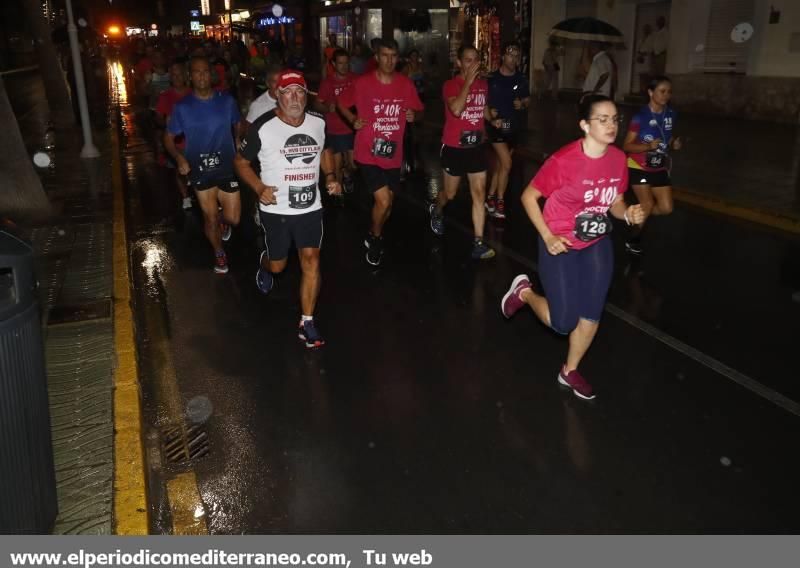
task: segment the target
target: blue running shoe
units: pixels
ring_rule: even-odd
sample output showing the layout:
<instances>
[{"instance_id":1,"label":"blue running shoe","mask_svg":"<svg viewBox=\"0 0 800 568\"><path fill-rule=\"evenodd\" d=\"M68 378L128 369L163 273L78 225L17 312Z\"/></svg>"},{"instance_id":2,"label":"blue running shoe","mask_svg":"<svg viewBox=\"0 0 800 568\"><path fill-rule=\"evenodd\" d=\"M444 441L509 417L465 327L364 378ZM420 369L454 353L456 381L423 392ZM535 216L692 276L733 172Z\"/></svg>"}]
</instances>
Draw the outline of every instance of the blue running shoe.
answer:
<instances>
[{"instance_id":1,"label":"blue running shoe","mask_svg":"<svg viewBox=\"0 0 800 568\"><path fill-rule=\"evenodd\" d=\"M316 328L314 320L304 320L306 321L301 321L298 332L298 337L305 342L305 346L308 348L318 348L324 346L325 342Z\"/></svg>"},{"instance_id":2,"label":"blue running shoe","mask_svg":"<svg viewBox=\"0 0 800 568\"><path fill-rule=\"evenodd\" d=\"M267 295L271 290L274 284L274 279L272 274L268 270L264 269L262 263L263 259L266 254L266 251L262 251L259 261L259 267L256 274L256 283L257 287L261 293Z\"/></svg>"},{"instance_id":3,"label":"blue running shoe","mask_svg":"<svg viewBox=\"0 0 800 568\"><path fill-rule=\"evenodd\" d=\"M473 248L471 253L471 257L476 260L484 260L493 258L495 255L495 251L481 240L476 239L473 244Z\"/></svg>"}]
</instances>

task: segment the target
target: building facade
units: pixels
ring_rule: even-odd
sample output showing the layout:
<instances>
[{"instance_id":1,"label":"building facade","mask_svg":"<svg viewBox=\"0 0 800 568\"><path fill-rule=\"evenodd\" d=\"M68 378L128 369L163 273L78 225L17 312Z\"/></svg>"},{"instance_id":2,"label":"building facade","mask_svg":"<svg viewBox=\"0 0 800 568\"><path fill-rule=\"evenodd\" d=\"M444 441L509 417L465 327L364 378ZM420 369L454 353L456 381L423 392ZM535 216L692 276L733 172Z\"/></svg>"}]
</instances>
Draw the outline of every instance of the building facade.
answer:
<instances>
[{"instance_id":1,"label":"building facade","mask_svg":"<svg viewBox=\"0 0 800 568\"><path fill-rule=\"evenodd\" d=\"M674 100L682 109L792 123L800 122L800 2L791 0L534 0L531 57L533 64L532 89L542 89L542 56L548 44L548 32L558 22L566 18L590 16L606 21L619 29L625 37L625 46L612 50L618 69L618 98L640 93L642 75L652 71L652 66L638 54L648 27L654 34L659 18L665 18L667 33L664 71L673 79ZM560 74L561 84L566 89L580 89L586 63L582 45L577 42L566 42Z\"/></svg>"}]
</instances>

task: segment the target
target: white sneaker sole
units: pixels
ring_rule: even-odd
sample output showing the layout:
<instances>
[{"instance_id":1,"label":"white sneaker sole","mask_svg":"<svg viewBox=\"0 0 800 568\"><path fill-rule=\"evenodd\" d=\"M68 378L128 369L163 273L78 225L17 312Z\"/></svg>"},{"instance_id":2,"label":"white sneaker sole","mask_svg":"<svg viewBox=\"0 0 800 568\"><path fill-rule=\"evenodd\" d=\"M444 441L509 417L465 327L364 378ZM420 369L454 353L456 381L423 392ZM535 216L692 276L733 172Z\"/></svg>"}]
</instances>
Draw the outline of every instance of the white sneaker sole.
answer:
<instances>
[{"instance_id":1,"label":"white sneaker sole","mask_svg":"<svg viewBox=\"0 0 800 568\"><path fill-rule=\"evenodd\" d=\"M575 396L584 400L593 400L597 396L593 394L592 396L588 397L581 394L570 385L564 380L559 372L557 379L559 384L571 390Z\"/></svg>"},{"instance_id":2,"label":"white sneaker sole","mask_svg":"<svg viewBox=\"0 0 800 568\"><path fill-rule=\"evenodd\" d=\"M530 280L527 274L520 274L513 280L509 289L506 293L501 300L501 312L508 320L511 316L505 316L504 304L507 300L513 293L515 289L521 281L526 280Z\"/></svg>"}]
</instances>

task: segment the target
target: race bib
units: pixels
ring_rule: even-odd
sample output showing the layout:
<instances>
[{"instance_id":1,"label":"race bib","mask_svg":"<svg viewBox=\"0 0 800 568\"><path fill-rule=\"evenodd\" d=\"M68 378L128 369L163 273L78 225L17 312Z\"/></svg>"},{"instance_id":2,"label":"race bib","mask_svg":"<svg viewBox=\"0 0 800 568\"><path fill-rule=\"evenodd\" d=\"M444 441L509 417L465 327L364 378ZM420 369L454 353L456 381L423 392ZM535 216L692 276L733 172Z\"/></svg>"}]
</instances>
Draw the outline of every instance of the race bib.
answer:
<instances>
[{"instance_id":1,"label":"race bib","mask_svg":"<svg viewBox=\"0 0 800 568\"><path fill-rule=\"evenodd\" d=\"M300 187L293 186L289 186L289 207L293 209L305 209L310 207L314 204L316 197L316 184L313 185Z\"/></svg>"},{"instance_id":2,"label":"race bib","mask_svg":"<svg viewBox=\"0 0 800 568\"><path fill-rule=\"evenodd\" d=\"M480 144L482 140L482 132L479 130L471 130L467 131L462 131L459 141L459 146L465 148L474 147Z\"/></svg>"},{"instance_id":3,"label":"race bib","mask_svg":"<svg viewBox=\"0 0 800 568\"><path fill-rule=\"evenodd\" d=\"M376 138L373 142L372 154L376 157L385 158L390 158L394 155L396 147L396 142L387 140L380 138Z\"/></svg>"},{"instance_id":4,"label":"race bib","mask_svg":"<svg viewBox=\"0 0 800 568\"><path fill-rule=\"evenodd\" d=\"M652 168L659 168L664 167L666 160L666 154L662 153L658 151L651 151L646 153L646 163L647 167Z\"/></svg>"},{"instance_id":5,"label":"race bib","mask_svg":"<svg viewBox=\"0 0 800 568\"><path fill-rule=\"evenodd\" d=\"M583 213L576 216L575 229L575 234L578 239L584 242L589 242L611 233L613 226L610 220L606 215L598 213Z\"/></svg>"},{"instance_id":6,"label":"race bib","mask_svg":"<svg viewBox=\"0 0 800 568\"><path fill-rule=\"evenodd\" d=\"M199 157L199 163L198 168L200 172L208 172L212 171L216 169L220 166L221 162L221 152L213 152L211 153L201 153Z\"/></svg>"},{"instance_id":7,"label":"race bib","mask_svg":"<svg viewBox=\"0 0 800 568\"><path fill-rule=\"evenodd\" d=\"M500 129L504 131L510 131L511 129L511 120L509 119L501 119L501 125Z\"/></svg>"}]
</instances>

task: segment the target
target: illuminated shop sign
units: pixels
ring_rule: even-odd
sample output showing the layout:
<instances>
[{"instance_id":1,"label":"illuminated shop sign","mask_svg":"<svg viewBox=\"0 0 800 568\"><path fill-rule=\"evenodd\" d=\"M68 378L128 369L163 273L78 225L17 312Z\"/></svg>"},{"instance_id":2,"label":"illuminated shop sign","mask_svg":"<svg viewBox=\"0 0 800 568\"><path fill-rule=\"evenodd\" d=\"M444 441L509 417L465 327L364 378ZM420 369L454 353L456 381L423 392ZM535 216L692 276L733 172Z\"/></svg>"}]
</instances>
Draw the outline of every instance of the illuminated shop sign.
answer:
<instances>
[{"instance_id":1,"label":"illuminated shop sign","mask_svg":"<svg viewBox=\"0 0 800 568\"><path fill-rule=\"evenodd\" d=\"M259 19L259 26L266 26L278 24L290 24L295 22L295 18L290 16L283 16L279 17L267 17Z\"/></svg>"}]
</instances>

